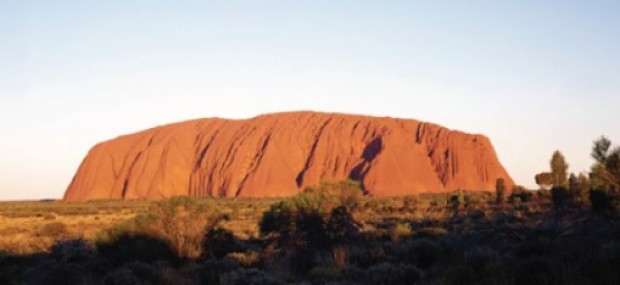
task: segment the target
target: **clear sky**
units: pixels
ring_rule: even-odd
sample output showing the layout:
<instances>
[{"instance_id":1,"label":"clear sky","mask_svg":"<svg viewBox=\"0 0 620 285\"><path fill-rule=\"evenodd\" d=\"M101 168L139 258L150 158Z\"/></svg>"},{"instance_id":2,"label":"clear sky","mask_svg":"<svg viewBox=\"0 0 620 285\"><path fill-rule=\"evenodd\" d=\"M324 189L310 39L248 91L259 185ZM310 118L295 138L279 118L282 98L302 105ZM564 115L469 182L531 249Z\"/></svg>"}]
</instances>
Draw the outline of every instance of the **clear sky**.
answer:
<instances>
[{"instance_id":1,"label":"clear sky","mask_svg":"<svg viewBox=\"0 0 620 285\"><path fill-rule=\"evenodd\" d=\"M533 174L547 169L553 149L562 150L575 173L587 170L592 162L589 156L592 141L603 133L620 144L620 1L358 1L146 1L48 1L0 0L0 200L60 198L88 149L97 142L153 126L192 118L213 117L248 118L262 113L297 110L329 111L421 119L468 132L489 135L504 166L518 183L533 187Z\"/></svg>"}]
</instances>

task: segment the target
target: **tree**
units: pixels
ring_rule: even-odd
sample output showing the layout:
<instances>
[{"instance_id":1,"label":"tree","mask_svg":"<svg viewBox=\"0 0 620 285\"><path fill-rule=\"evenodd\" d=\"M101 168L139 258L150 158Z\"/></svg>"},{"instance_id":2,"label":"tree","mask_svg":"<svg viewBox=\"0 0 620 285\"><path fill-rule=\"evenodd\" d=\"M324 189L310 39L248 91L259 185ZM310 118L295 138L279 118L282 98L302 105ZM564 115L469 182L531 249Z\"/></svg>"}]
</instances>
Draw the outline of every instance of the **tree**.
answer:
<instances>
[{"instance_id":1,"label":"tree","mask_svg":"<svg viewBox=\"0 0 620 285\"><path fill-rule=\"evenodd\" d=\"M602 136L594 142L594 144L591 155L594 160L598 163L603 164L607 161L608 155L609 150L611 146L611 141L604 136Z\"/></svg>"},{"instance_id":2,"label":"tree","mask_svg":"<svg viewBox=\"0 0 620 285\"><path fill-rule=\"evenodd\" d=\"M505 198L505 194L506 190L505 181L503 178L500 178L496 180L496 203L499 204L503 203Z\"/></svg>"},{"instance_id":3,"label":"tree","mask_svg":"<svg viewBox=\"0 0 620 285\"><path fill-rule=\"evenodd\" d=\"M553 154L552 158L550 162L551 169L551 173L553 180L553 185L556 186L567 187L567 171L569 166L566 162L564 157L560 151L556 150Z\"/></svg>"},{"instance_id":4,"label":"tree","mask_svg":"<svg viewBox=\"0 0 620 285\"><path fill-rule=\"evenodd\" d=\"M594 142L594 144L591 155L595 162L591 169L591 183L592 189L590 192L590 199L593 211L608 214L620 214L620 147L616 147L610 151L611 143L606 137L602 136Z\"/></svg>"},{"instance_id":5,"label":"tree","mask_svg":"<svg viewBox=\"0 0 620 285\"><path fill-rule=\"evenodd\" d=\"M542 172L544 173L540 173L535 176L535 180L536 182L540 187L542 189L548 190L553 184L553 178L551 173L547 172Z\"/></svg>"},{"instance_id":6,"label":"tree","mask_svg":"<svg viewBox=\"0 0 620 285\"><path fill-rule=\"evenodd\" d=\"M577 176L573 173L572 172L569 176L568 183L568 193L570 197L572 202L577 205L577 194L579 190L579 182Z\"/></svg>"},{"instance_id":7,"label":"tree","mask_svg":"<svg viewBox=\"0 0 620 285\"><path fill-rule=\"evenodd\" d=\"M460 188L455 194L450 197L450 202L454 211L457 212L458 212L459 208L464 205L465 201L464 195L462 190Z\"/></svg>"},{"instance_id":8,"label":"tree","mask_svg":"<svg viewBox=\"0 0 620 285\"><path fill-rule=\"evenodd\" d=\"M603 189L609 189L611 190L620 188L620 147L616 147L610 151L611 143L605 136L601 136L594 144L591 155L594 158L595 162L591 169L592 185L596 188Z\"/></svg>"},{"instance_id":9,"label":"tree","mask_svg":"<svg viewBox=\"0 0 620 285\"><path fill-rule=\"evenodd\" d=\"M590 183L588 177L588 176L581 172L577 178L578 188L576 195L576 199L578 203L584 205L588 205L590 201L589 202Z\"/></svg>"}]
</instances>

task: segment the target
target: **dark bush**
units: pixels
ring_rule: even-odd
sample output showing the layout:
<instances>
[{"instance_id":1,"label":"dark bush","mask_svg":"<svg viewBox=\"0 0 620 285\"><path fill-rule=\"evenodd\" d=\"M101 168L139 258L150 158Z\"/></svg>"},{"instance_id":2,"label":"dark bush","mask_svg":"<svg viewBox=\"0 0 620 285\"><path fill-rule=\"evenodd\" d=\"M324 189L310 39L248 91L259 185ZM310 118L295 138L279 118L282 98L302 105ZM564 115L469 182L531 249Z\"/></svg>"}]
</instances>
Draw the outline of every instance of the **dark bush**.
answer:
<instances>
[{"instance_id":1,"label":"dark bush","mask_svg":"<svg viewBox=\"0 0 620 285\"><path fill-rule=\"evenodd\" d=\"M414 284L420 281L423 275L421 271L414 266L401 264L395 265L388 263L383 263L374 265L365 270L360 269L356 267L347 267L343 270L343 274L346 280L356 282L362 284L385 285Z\"/></svg>"},{"instance_id":2,"label":"dark bush","mask_svg":"<svg viewBox=\"0 0 620 285\"><path fill-rule=\"evenodd\" d=\"M405 242L401 247L400 254L400 260L407 263L415 265L420 268L426 269L433 265L439 258L441 253L441 247L436 243L427 239L418 239Z\"/></svg>"},{"instance_id":3,"label":"dark bush","mask_svg":"<svg viewBox=\"0 0 620 285\"><path fill-rule=\"evenodd\" d=\"M461 285L480 284L479 280L476 275L474 269L469 266L465 265L459 265L452 267L448 268L443 274L444 283L450 285Z\"/></svg>"},{"instance_id":4,"label":"dark bush","mask_svg":"<svg viewBox=\"0 0 620 285\"><path fill-rule=\"evenodd\" d=\"M372 244L365 247L356 247L351 250L349 259L350 263L364 268L377 264L386 262L388 257L387 258L385 250L382 245Z\"/></svg>"},{"instance_id":5,"label":"dark bush","mask_svg":"<svg viewBox=\"0 0 620 285\"><path fill-rule=\"evenodd\" d=\"M283 202L279 203L271 206L263 215L259 223L259 227L261 235L267 235L271 233L276 233L289 226L293 221L293 211L288 205Z\"/></svg>"},{"instance_id":6,"label":"dark bush","mask_svg":"<svg viewBox=\"0 0 620 285\"><path fill-rule=\"evenodd\" d=\"M262 271L255 268L247 269L242 268L226 273L222 274L220 278L220 284L223 285L273 285L282 284L278 280L266 273Z\"/></svg>"},{"instance_id":7,"label":"dark bush","mask_svg":"<svg viewBox=\"0 0 620 285\"><path fill-rule=\"evenodd\" d=\"M359 224L348 211L346 207L340 206L341 207L334 208L328 221L326 227L327 234L332 243L341 243L350 242L354 241L359 233L360 229L360 225Z\"/></svg>"},{"instance_id":8,"label":"dark bush","mask_svg":"<svg viewBox=\"0 0 620 285\"><path fill-rule=\"evenodd\" d=\"M219 260L214 259L210 259L203 262L192 267L189 271L190 274L200 281L200 284L216 285L220 284L220 277L225 274L240 267L234 263L230 261L225 259Z\"/></svg>"},{"instance_id":9,"label":"dark bush","mask_svg":"<svg viewBox=\"0 0 620 285\"><path fill-rule=\"evenodd\" d=\"M554 209L559 211L564 210L568 207L571 200L570 192L564 187L556 186L551 189L551 192L553 204Z\"/></svg>"},{"instance_id":10,"label":"dark bush","mask_svg":"<svg viewBox=\"0 0 620 285\"><path fill-rule=\"evenodd\" d=\"M25 270L35 267L38 264L43 260L45 260L44 256L40 254L33 256L22 256L0 252L0 279L8 284L18 283L17 281L22 275Z\"/></svg>"},{"instance_id":11,"label":"dark bush","mask_svg":"<svg viewBox=\"0 0 620 285\"><path fill-rule=\"evenodd\" d=\"M466 263L474 272L478 276L483 276L490 275L496 271L501 266L500 261L500 255L495 251L489 247L485 246L486 247L477 247L470 250L465 253L465 259Z\"/></svg>"},{"instance_id":12,"label":"dark bush","mask_svg":"<svg viewBox=\"0 0 620 285\"><path fill-rule=\"evenodd\" d=\"M597 250L593 258L583 266L584 275L588 277L590 284L620 284L620 271L616 270L620 267L620 243L616 242L613 242L602 246Z\"/></svg>"},{"instance_id":13,"label":"dark bush","mask_svg":"<svg viewBox=\"0 0 620 285\"><path fill-rule=\"evenodd\" d=\"M169 260L173 261L178 259L177 255L167 242L151 236L143 235L121 235L110 241L98 241L97 246L97 250L102 256L116 264L123 264L129 262L136 261L150 263L160 260Z\"/></svg>"},{"instance_id":14,"label":"dark bush","mask_svg":"<svg viewBox=\"0 0 620 285\"><path fill-rule=\"evenodd\" d=\"M578 273L577 268L574 267L557 258L549 257L533 257L518 262L515 269L515 280L516 284L547 285L581 284L586 284L580 282L581 278Z\"/></svg>"},{"instance_id":15,"label":"dark bush","mask_svg":"<svg viewBox=\"0 0 620 285\"><path fill-rule=\"evenodd\" d=\"M592 207L592 211L599 214L616 215L620 215L620 194L619 192L606 189L592 189L590 192L590 199Z\"/></svg>"},{"instance_id":16,"label":"dark bush","mask_svg":"<svg viewBox=\"0 0 620 285\"><path fill-rule=\"evenodd\" d=\"M203 245L203 256L208 257L212 257L220 259L224 257L228 254L240 250L240 246L234 236L232 232L221 228L216 228L209 230L206 234Z\"/></svg>"},{"instance_id":17,"label":"dark bush","mask_svg":"<svg viewBox=\"0 0 620 285\"><path fill-rule=\"evenodd\" d=\"M131 270L127 268L120 268L113 271L106 275L103 282L107 285L139 285L143 284L139 278L133 274Z\"/></svg>"},{"instance_id":18,"label":"dark bush","mask_svg":"<svg viewBox=\"0 0 620 285\"><path fill-rule=\"evenodd\" d=\"M94 250L91 246L87 245L85 241L80 239L75 240L69 240L58 243L51 247L50 253L51 257L59 261L65 262L69 262L82 263L97 256Z\"/></svg>"}]
</instances>

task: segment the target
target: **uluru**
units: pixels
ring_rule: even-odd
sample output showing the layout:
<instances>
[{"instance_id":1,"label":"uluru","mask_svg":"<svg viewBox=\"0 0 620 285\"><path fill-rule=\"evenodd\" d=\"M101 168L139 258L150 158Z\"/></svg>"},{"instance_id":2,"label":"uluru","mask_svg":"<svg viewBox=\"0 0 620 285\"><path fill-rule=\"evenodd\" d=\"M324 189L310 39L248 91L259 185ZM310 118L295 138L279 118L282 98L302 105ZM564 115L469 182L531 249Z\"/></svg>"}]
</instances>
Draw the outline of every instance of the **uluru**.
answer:
<instances>
[{"instance_id":1,"label":"uluru","mask_svg":"<svg viewBox=\"0 0 620 285\"><path fill-rule=\"evenodd\" d=\"M482 135L464 133L417 120L315 112L290 112L264 115L249 119L237 120L214 118L200 119L161 126L100 143L93 147L83 161L64 195L65 201L79 201L99 199L158 199L178 195L229 197L278 197L295 195L307 187L321 182L350 179L358 180L367 194L377 196L396 196L423 193L439 193L457 190L486 191L494 190L497 178L502 178L511 186L513 181L500 162L489 139Z\"/></svg>"}]
</instances>

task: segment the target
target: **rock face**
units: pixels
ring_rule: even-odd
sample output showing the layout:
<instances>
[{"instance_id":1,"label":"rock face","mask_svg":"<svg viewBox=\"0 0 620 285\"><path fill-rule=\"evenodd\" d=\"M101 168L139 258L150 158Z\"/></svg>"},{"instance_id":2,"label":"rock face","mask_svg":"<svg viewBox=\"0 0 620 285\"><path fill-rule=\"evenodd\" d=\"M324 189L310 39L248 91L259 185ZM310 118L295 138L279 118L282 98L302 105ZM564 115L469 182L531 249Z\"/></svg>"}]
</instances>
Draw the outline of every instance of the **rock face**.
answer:
<instances>
[{"instance_id":1,"label":"rock face","mask_svg":"<svg viewBox=\"0 0 620 285\"><path fill-rule=\"evenodd\" d=\"M488 138L481 135L472 135L413 120L307 112L295 112L265 115L246 120L202 119L161 126L101 143L92 148L78 170L64 197L68 201L79 201L97 199L156 199L179 195L233 197L269 197L295 195L308 186L317 184L323 180L355 179L361 181L366 192L372 195L382 196L403 195L428 192L444 192L458 189L477 190L494 190L497 178L504 178L509 187L514 183L500 163Z\"/></svg>"}]
</instances>

